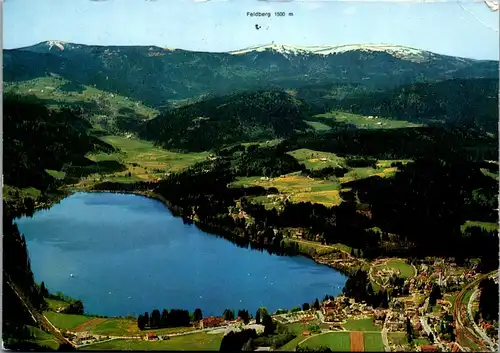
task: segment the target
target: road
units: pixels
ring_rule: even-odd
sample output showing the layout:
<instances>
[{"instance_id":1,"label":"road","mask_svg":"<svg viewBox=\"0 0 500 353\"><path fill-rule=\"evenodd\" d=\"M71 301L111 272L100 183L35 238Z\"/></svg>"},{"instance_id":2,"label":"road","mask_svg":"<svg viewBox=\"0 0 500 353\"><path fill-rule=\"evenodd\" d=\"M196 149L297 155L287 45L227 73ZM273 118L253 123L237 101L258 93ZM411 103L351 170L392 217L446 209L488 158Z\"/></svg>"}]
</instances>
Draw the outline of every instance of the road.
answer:
<instances>
[{"instance_id":1,"label":"road","mask_svg":"<svg viewBox=\"0 0 500 353\"><path fill-rule=\"evenodd\" d=\"M490 350L491 349L492 351L496 351L496 343L490 339L484 331L484 330L479 327L474 320L472 312L472 305L474 301L478 295L480 291L478 287L472 294L467 304L467 312L468 318L473 328L476 332L484 341Z\"/></svg>"},{"instance_id":2,"label":"road","mask_svg":"<svg viewBox=\"0 0 500 353\"><path fill-rule=\"evenodd\" d=\"M421 316L423 317L420 317L420 321L424 330L428 335L432 335L432 336L434 340L433 341L439 346L442 351L446 351L446 349L442 342L441 342L428 323L427 319L429 319L425 316Z\"/></svg>"},{"instance_id":3,"label":"road","mask_svg":"<svg viewBox=\"0 0 500 353\"><path fill-rule=\"evenodd\" d=\"M58 340L60 344L68 344L74 346L68 339L64 337L61 333L45 316L40 313L33 307L31 305L28 300L24 300L23 296L9 276L4 270L3 274L6 282L23 304L29 313L34 322L39 324L40 326L44 328L50 333Z\"/></svg>"},{"instance_id":4,"label":"road","mask_svg":"<svg viewBox=\"0 0 500 353\"><path fill-rule=\"evenodd\" d=\"M466 337L480 346L484 346L484 343L481 334L475 330L473 325L471 324L472 327L468 327L463 323L468 323L471 321L468 314L468 310L462 310L462 303L466 293L473 288L479 285L480 281L486 277L495 275L496 276L498 272L497 271L493 271L488 274L482 275L470 283L462 289L460 293L456 296L454 305L453 309L453 313L454 319L456 324L457 338L460 339L461 335Z\"/></svg>"},{"instance_id":5,"label":"road","mask_svg":"<svg viewBox=\"0 0 500 353\"><path fill-rule=\"evenodd\" d=\"M382 340L383 342L384 348L386 352L390 352L391 350L388 339L388 331L386 325L387 320L387 316L386 316L384 321L383 326L381 333Z\"/></svg>"}]
</instances>

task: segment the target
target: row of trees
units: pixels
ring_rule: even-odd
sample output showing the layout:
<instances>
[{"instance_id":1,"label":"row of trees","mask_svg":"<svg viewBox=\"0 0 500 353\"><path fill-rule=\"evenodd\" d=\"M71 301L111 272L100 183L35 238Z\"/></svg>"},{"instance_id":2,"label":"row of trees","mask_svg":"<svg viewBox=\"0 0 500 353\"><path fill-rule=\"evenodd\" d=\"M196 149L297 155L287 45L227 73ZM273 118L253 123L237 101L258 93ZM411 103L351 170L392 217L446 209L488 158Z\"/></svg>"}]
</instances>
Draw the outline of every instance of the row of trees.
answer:
<instances>
[{"instance_id":1,"label":"row of trees","mask_svg":"<svg viewBox=\"0 0 500 353\"><path fill-rule=\"evenodd\" d=\"M191 320L197 321L202 320L203 317L201 309L197 308L191 317L188 310L177 309L173 309L169 311L165 309L160 313L159 309L154 309L151 313L145 312L144 315L139 315L137 320L137 324L140 330L157 328L176 327L185 327L190 326Z\"/></svg>"},{"instance_id":2,"label":"row of trees","mask_svg":"<svg viewBox=\"0 0 500 353\"><path fill-rule=\"evenodd\" d=\"M386 290L380 290L375 292L369 279L366 271L359 269L347 279L346 283L344 287L343 292L345 296L353 298L358 302L366 301L370 305L373 307L389 308L389 295Z\"/></svg>"}]
</instances>

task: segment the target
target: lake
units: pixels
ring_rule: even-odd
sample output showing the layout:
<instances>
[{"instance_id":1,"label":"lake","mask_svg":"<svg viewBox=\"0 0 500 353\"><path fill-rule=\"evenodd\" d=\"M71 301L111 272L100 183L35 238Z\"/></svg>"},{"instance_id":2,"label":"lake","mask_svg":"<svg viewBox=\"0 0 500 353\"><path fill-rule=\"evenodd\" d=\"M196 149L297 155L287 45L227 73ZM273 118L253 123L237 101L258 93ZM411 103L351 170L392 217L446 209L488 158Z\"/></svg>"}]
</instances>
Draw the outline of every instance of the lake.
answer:
<instances>
[{"instance_id":1,"label":"lake","mask_svg":"<svg viewBox=\"0 0 500 353\"><path fill-rule=\"evenodd\" d=\"M50 209L37 212L33 217L23 217L16 221L21 232L25 235L36 282L44 281L50 292L61 291L66 295L83 300L86 312L111 316L138 315L147 311L178 308L192 311L196 308L201 308L205 317L211 315L222 315L225 308L249 310L252 314L263 305L271 311L281 308L289 309L328 295L338 295L345 284L346 277L333 269L301 256L294 257L271 255L265 252L238 247L229 241L201 231L196 226L185 224L181 218L174 217L165 205L158 201L137 195L105 193L75 193Z\"/></svg>"}]
</instances>

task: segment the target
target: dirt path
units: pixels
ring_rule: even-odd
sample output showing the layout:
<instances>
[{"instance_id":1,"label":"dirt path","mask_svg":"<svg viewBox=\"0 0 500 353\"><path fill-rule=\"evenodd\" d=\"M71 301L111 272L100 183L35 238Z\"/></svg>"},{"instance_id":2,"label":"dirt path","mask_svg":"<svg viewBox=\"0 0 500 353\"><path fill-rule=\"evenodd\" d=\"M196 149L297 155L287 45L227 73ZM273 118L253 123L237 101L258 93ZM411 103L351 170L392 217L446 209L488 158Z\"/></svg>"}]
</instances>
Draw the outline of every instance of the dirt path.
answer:
<instances>
[{"instance_id":1,"label":"dirt path","mask_svg":"<svg viewBox=\"0 0 500 353\"><path fill-rule=\"evenodd\" d=\"M105 321L106 321L106 319L98 318L92 318L94 319L90 319L90 320L83 323L74 328L73 331L77 331L75 332L81 331L85 331L88 326L93 324L94 323L98 322L101 323Z\"/></svg>"},{"instance_id":2,"label":"dirt path","mask_svg":"<svg viewBox=\"0 0 500 353\"><path fill-rule=\"evenodd\" d=\"M364 352L364 337L363 332L359 331L354 331L350 332L350 351L353 352Z\"/></svg>"}]
</instances>

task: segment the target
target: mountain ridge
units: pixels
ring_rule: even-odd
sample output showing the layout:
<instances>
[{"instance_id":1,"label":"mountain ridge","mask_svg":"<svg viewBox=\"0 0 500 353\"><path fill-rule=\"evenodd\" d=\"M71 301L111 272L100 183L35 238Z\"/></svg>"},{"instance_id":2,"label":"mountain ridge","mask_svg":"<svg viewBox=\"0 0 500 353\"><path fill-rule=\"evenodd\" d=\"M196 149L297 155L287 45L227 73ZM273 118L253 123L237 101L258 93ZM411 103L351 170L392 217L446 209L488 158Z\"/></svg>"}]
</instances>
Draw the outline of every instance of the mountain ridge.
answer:
<instances>
[{"instance_id":1,"label":"mountain ridge","mask_svg":"<svg viewBox=\"0 0 500 353\"><path fill-rule=\"evenodd\" d=\"M239 54L198 52L151 46L90 46L51 40L29 47L3 51L4 67L4 78L6 82L24 81L54 74L77 84L93 86L99 89L131 98L155 108L169 106L173 101L194 98L208 94L225 94L256 90L292 90L307 86L327 84L359 84L371 89L388 89L419 82L437 82L457 78L498 78L498 61L485 61L447 56L394 46L371 46L372 50L361 50L355 45L334 49L323 47L317 51L336 52L328 55L304 54L291 54L294 47L275 45Z\"/></svg>"},{"instance_id":2,"label":"mountain ridge","mask_svg":"<svg viewBox=\"0 0 500 353\"><path fill-rule=\"evenodd\" d=\"M228 54L237 55L252 52L260 52L268 50L272 50L284 53L327 55L342 53L356 50L377 52L384 51L393 54L400 54L404 51L410 52L414 55L423 54L434 56L442 56L479 62L492 61L499 61L491 59L478 59L462 56L439 53L437 52L404 45L387 43L360 43L332 45L313 45L307 46L278 43L270 43L259 45L254 45L237 49L225 51L216 51L194 50L164 46L152 45L106 45L86 44L62 41L63 40L47 40L28 46L4 50L26 50L45 45L49 46L49 52L54 46L65 51L65 45L69 45L75 47L106 47L111 48L124 47L131 47L150 48L150 50L180 51L196 53Z\"/></svg>"}]
</instances>

